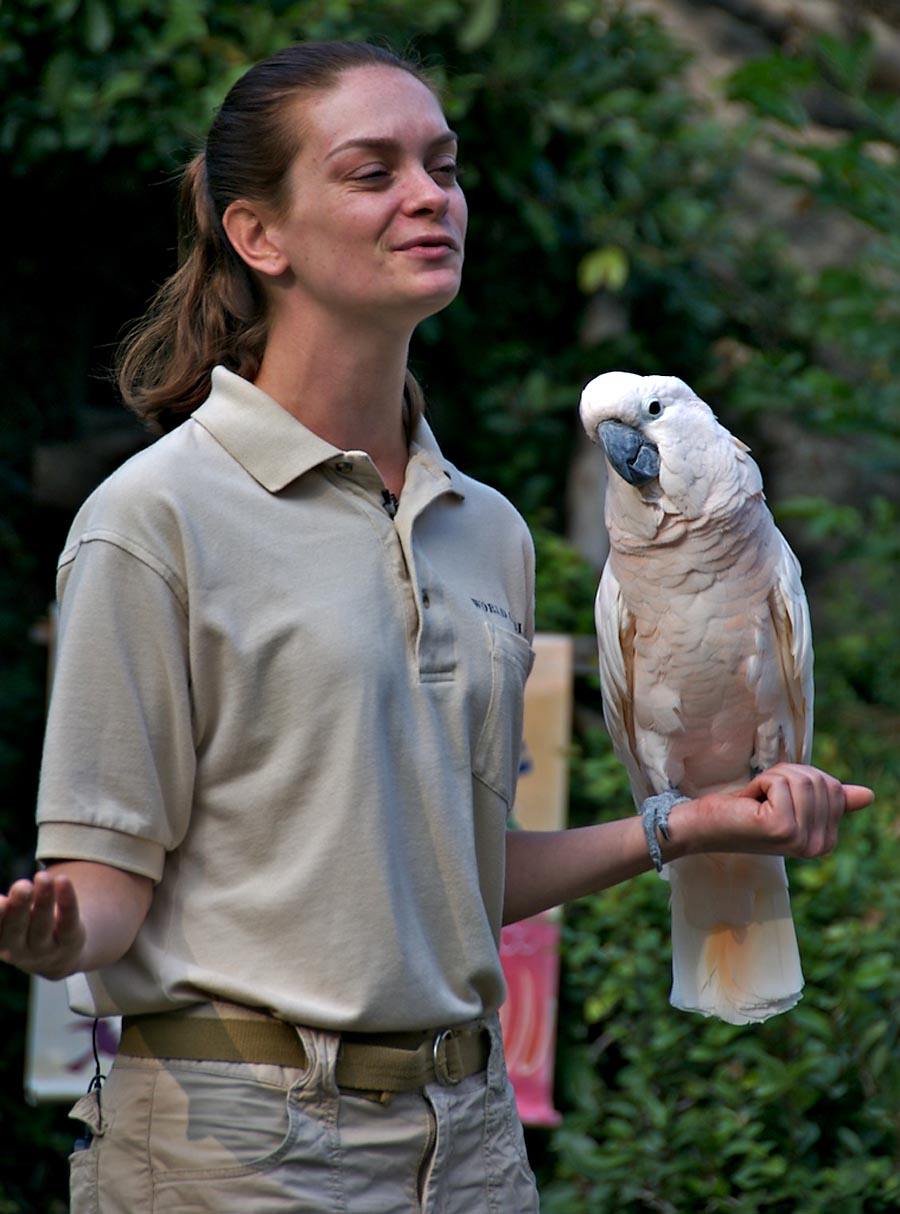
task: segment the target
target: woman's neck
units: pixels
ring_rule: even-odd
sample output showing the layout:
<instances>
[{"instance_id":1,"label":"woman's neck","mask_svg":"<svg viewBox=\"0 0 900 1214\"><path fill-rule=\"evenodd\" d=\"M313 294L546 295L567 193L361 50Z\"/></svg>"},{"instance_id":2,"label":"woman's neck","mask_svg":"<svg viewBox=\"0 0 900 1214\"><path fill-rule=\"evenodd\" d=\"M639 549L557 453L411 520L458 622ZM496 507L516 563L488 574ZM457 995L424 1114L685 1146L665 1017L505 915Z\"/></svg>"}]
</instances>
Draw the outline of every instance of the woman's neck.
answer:
<instances>
[{"instance_id":1,"label":"woman's neck","mask_svg":"<svg viewBox=\"0 0 900 1214\"><path fill-rule=\"evenodd\" d=\"M326 334L304 331L301 335L272 328L255 384L316 434L341 450L364 450L377 466L388 489L398 495L403 483L408 451L403 415L403 396L409 340L346 334L338 342Z\"/></svg>"}]
</instances>

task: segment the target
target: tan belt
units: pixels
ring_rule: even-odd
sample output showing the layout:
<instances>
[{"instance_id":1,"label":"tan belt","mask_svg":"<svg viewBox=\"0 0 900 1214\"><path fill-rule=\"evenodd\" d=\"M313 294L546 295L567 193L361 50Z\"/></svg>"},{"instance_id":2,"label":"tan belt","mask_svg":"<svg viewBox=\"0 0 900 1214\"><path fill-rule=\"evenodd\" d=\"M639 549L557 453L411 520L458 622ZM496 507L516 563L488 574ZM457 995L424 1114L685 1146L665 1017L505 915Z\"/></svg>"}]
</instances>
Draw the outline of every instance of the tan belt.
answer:
<instances>
[{"instance_id":1,"label":"tan belt","mask_svg":"<svg viewBox=\"0 0 900 1214\"><path fill-rule=\"evenodd\" d=\"M490 1036L481 1021L429 1033L377 1034L343 1033L336 1068L337 1087L360 1091L396 1092L411 1091L435 1082L449 1087L486 1068L490 1049ZM282 1065L306 1070L310 1059L293 1026L273 1018L235 1019L188 1018L175 1012L123 1017L119 1052L129 1056Z\"/></svg>"}]
</instances>

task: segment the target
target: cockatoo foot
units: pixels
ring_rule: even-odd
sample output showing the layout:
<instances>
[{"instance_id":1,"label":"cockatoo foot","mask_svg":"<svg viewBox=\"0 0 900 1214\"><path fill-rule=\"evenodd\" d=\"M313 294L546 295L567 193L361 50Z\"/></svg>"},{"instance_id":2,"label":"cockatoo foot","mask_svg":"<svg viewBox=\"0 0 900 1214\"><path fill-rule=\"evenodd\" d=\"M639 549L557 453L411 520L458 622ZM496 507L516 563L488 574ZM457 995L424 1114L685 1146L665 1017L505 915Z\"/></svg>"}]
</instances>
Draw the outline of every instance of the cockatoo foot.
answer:
<instances>
[{"instance_id":1,"label":"cockatoo foot","mask_svg":"<svg viewBox=\"0 0 900 1214\"><path fill-rule=\"evenodd\" d=\"M677 804L691 799L682 794L678 788L671 788L645 799L639 811L643 824L649 852L658 873L662 871L663 865L660 845L657 832L665 839L669 840L668 821L671 810Z\"/></svg>"}]
</instances>

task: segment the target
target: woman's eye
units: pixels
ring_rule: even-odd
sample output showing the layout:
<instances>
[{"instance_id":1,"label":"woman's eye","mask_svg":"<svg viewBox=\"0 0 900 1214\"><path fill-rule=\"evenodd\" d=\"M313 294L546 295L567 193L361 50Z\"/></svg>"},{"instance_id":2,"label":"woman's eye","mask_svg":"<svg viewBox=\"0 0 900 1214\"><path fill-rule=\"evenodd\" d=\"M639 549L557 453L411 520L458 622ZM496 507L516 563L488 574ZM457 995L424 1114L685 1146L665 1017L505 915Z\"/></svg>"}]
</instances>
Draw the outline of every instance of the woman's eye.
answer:
<instances>
[{"instance_id":1,"label":"woman's eye","mask_svg":"<svg viewBox=\"0 0 900 1214\"><path fill-rule=\"evenodd\" d=\"M389 171L385 168L380 166L371 166L356 172L353 176L353 180L367 182L377 182L387 179L390 175Z\"/></svg>"},{"instance_id":2,"label":"woman's eye","mask_svg":"<svg viewBox=\"0 0 900 1214\"><path fill-rule=\"evenodd\" d=\"M383 165L370 165L358 169L352 172L350 180L354 182L374 186L387 184L393 177L393 170ZM435 179L448 185L453 184L458 180L460 169L456 162L450 161L431 166L428 171Z\"/></svg>"}]
</instances>

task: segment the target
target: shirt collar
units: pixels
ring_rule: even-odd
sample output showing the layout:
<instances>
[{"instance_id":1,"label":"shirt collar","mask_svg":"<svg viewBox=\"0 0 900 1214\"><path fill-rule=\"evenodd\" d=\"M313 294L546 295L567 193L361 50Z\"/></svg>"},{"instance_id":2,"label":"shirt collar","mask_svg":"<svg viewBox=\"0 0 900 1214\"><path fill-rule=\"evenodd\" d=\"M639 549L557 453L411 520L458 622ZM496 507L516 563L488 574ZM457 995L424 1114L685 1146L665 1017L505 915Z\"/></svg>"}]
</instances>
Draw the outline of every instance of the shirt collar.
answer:
<instances>
[{"instance_id":1,"label":"shirt collar","mask_svg":"<svg viewBox=\"0 0 900 1214\"><path fill-rule=\"evenodd\" d=\"M339 450L313 433L264 392L248 381L222 366L216 366L212 372L211 394L192 416L248 473L270 492L277 492L314 467L339 455Z\"/></svg>"},{"instance_id":2,"label":"shirt collar","mask_svg":"<svg viewBox=\"0 0 900 1214\"><path fill-rule=\"evenodd\" d=\"M318 465L341 458L346 454L311 431L271 397L244 378L222 366L213 368L211 394L192 416L255 480L270 492L276 493ZM445 478L454 492L464 497L462 477L456 468L444 458L429 425L421 418L412 436L409 458L416 458L437 476Z\"/></svg>"},{"instance_id":3,"label":"shirt collar","mask_svg":"<svg viewBox=\"0 0 900 1214\"><path fill-rule=\"evenodd\" d=\"M446 480L446 486L461 498L465 498L464 479L455 466L444 457L429 425L421 415L410 439L410 464L414 461L424 467L437 479Z\"/></svg>"}]
</instances>

